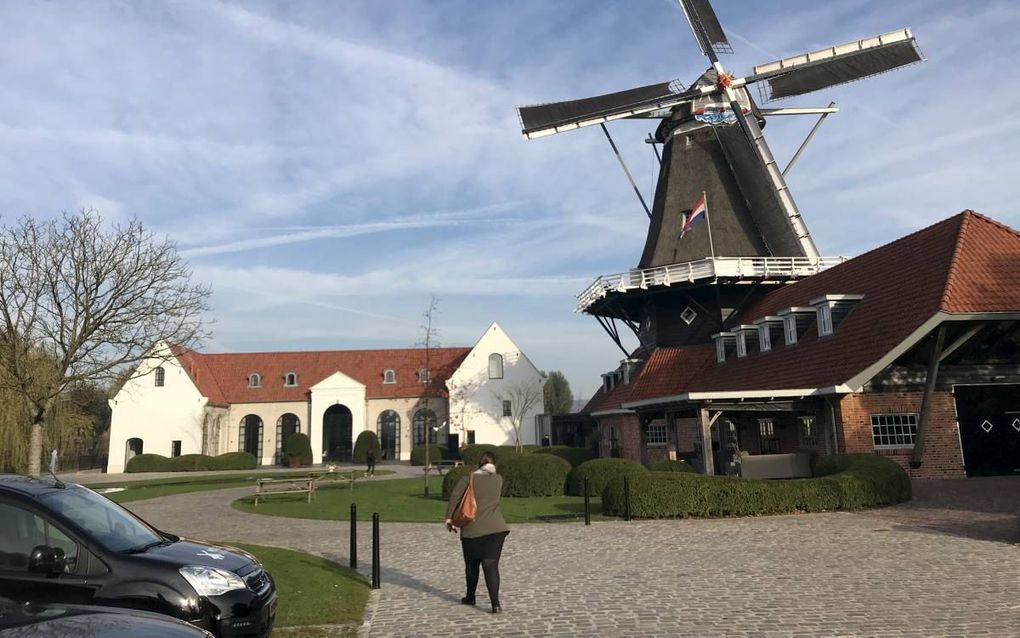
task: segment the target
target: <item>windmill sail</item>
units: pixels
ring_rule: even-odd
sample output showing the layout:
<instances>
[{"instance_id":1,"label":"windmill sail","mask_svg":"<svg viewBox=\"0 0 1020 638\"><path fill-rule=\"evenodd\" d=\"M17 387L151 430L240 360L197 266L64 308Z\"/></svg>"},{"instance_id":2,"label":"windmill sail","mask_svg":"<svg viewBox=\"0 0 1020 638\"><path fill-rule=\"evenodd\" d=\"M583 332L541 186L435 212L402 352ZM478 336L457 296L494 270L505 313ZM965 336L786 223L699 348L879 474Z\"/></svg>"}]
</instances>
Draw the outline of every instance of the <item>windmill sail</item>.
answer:
<instances>
[{"instance_id":1,"label":"windmill sail","mask_svg":"<svg viewBox=\"0 0 1020 638\"><path fill-rule=\"evenodd\" d=\"M611 120L638 115L674 106L688 97L682 84L675 80L598 96L567 101L518 107L523 133L527 138L535 138L567 130L606 122Z\"/></svg>"},{"instance_id":2,"label":"windmill sail","mask_svg":"<svg viewBox=\"0 0 1020 638\"><path fill-rule=\"evenodd\" d=\"M709 0L677 0L684 12L703 54L707 55L709 48L716 53L733 53L728 41Z\"/></svg>"},{"instance_id":3,"label":"windmill sail","mask_svg":"<svg viewBox=\"0 0 1020 638\"><path fill-rule=\"evenodd\" d=\"M766 96L769 100L795 96L854 81L921 61L923 58L909 29L902 29L889 33L779 60L768 64L755 66L748 82L763 80L768 89Z\"/></svg>"}]
</instances>

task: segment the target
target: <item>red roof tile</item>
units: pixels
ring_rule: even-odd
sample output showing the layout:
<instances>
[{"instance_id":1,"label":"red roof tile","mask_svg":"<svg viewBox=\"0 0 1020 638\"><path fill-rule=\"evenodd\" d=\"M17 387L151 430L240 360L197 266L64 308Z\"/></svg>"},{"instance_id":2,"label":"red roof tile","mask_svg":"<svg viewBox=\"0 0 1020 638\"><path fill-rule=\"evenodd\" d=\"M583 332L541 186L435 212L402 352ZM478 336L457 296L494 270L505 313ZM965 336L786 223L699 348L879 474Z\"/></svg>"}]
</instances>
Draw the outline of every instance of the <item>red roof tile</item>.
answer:
<instances>
[{"instance_id":1,"label":"red roof tile","mask_svg":"<svg viewBox=\"0 0 1020 638\"><path fill-rule=\"evenodd\" d=\"M774 343L772 351L717 363L713 355L693 378L685 378L679 369L652 375L646 386L628 396L630 401L691 392L808 389L844 384L889 353L939 311L954 313L989 312L1020 312L1020 234L971 210L960 214L871 251L811 277L772 292L742 314L737 323L746 324L789 307L808 306L811 300L826 294L859 294L863 297L830 337L817 337L814 324L792 347ZM681 367L669 358L686 356L662 349L662 367Z\"/></svg>"},{"instance_id":2,"label":"red roof tile","mask_svg":"<svg viewBox=\"0 0 1020 638\"><path fill-rule=\"evenodd\" d=\"M338 371L366 386L366 398L407 398L423 396L423 386L418 380L418 370L424 368L424 349L412 349L205 354L176 347L175 354L201 392L213 404L282 401L307 401L311 387ZM446 396L445 382L470 351L470 348L436 348L431 350L432 396ZM248 388L248 378L254 372L261 376L262 388ZM395 370L396 384L383 384L383 373L387 369ZM293 387L284 386L285 375L292 372L297 375L297 385Z\"/></svg>"}]
</instances>

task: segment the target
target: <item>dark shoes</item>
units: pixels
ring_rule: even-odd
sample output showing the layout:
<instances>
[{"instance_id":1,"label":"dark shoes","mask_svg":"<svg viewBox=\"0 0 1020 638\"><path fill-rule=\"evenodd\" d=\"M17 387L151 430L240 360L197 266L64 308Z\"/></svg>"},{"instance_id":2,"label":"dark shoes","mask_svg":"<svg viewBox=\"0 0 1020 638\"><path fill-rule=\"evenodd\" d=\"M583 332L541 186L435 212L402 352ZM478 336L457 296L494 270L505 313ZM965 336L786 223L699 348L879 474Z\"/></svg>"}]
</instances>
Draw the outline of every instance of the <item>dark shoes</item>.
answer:
<instances>
[{"instance_id":1,"label":"dark shoes","mask_svg":"<svg viewBox=\"0 0 1020 638\"><path fill-rule=\"evenodd\" d=\"M462 604L474 606L476 603L476 601L474 597L470 597L466 596L461 598L460 602Z\"/></svg>"},{"instance_id":2,"label":"dark shoes","mask_svg":"<svg viewBox=\"0 0 1020 638\"><path fill-rule=\"evenodd\" d=\"M492 606L492 612L493 614L497 614L502 613L502 609L501 605L497 604L493 605Z\"/></svg>"}]
</instances>

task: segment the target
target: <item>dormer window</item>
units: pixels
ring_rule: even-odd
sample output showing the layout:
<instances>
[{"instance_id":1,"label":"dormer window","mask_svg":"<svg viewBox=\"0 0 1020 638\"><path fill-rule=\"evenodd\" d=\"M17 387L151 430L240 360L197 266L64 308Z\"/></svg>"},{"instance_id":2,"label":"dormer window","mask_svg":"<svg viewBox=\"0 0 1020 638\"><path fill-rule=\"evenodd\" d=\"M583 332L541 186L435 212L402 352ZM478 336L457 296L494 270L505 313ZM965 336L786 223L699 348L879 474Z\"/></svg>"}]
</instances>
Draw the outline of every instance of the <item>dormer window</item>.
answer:
<instances>
[{"instance_id":1,"label":"dormer window","mask_svg":"<svg viewBox=\"0 0 1020 638\"><path fill-rule=\"evenodd\" d=\"M261 375L257 373L251 373L248 377L248 388L261 388Z\"/></svg>"},{"instance_id":2,"label":"dormer window","mask_svg":"<svg viewBox=\"0 0 1020 638\"><path fill-rule=\"evenodd\" d=\"M838 326L852 310L855 305L862 299L863 295L835 295L831 294L812 299L809 303L815 309L818 328L818 333L820 337L833 335Z\"/></svg>"},{"instance_id":3,"label":"dormer window","mask_svg":"<svg viewBox=\"0 0 1020 638\"><path fill-rule=\"evenodd\" d=\"M732 332L721 332L711 336L715 340L716 348L716 354L717 362L721 363L726 361L726 359L736 351L737 337L736 333Z\"/></svg>"},{"instance_id":4,"label":"dormer window","mask_svg":"<svg viewBox=\"0 0 1020 638\"><path fill-rule=\"evenodd\" d=\"M758 350L759 344L757 335L758 331L757 327L752 325L739 325L736 330L736 354L738 358L746 357L748 354L752 354Z\"/></svg>"},{"instance_id":5,"label":"dormer window","mask_svg":"<svg viewBox=\"0 0 1020 638\"><path fill-rule=\"evenodd\" d=\"M778 340L781 335L783 324L783 319L777 316L768 316L755 320L754 324L758 332L758 347L760 352L769 352L773 346L773 342Z\"/></svg>"},{"instance_id":6,"label":"dormer window","mask_svg":"<svg viewBox=\"0 0 1020 638\"><path fill-rule=\"evenodd\" d=\"M423 368L418 371L418 378L420 383L424 384L429 383L430 378L429 371Z\"/></svg>"},{"instance_id":7,"label":"dormer window","mask_svg":"<svg viewBox=\"0 0 1020 638\"><path fill-rule=\"evenodd\" d=\"M396 384L396 375L394 369L386 369L383 373L383 384Z\"/></svg>"},{"instance_id":8,"label":"dormer window","mask_svg":"<svg viewBox=\"0 0 1020 638\"><path fill-rule=\"evenodd\" d=\"M155 387L163 387L165 382L165 372L164 367L160 366L155 368L154 373L154 383Z\"/></svg>"},{"instance_id":9,"label":"dormer window","mask_svg":"<svg viewBox=\"0 0 1020 638\"><path fill-rule=\"evenodd\" d=\"M503 366L503 356L497 353L489 354L488 363L488 379L502 379L504 375Z\"/></svg>"},{"instance_id":10,"label":"dormer window","mask_svg":"<svg viewBox=\"0 0 1020 638\"><path fill-rule=\"evenodd\" d=\"M297 386L297 374L293 372L287 372L284 378L284 387L293 387Z\"/></svg>"},{"instance_id":11,"label":"dormer window","mask_svg":"<svg viewBox=\"0 0 1020 638\"><path fill-rule=\"evenodd\" d=\"M606 393L610 392L614 389L615 385L615 373L606 373L602 375L603 381L603 387Z\"/></svg>"},{"instance_id":12,"label":"dormer window","mask_svg":"<svg viewBox=\"0 0 1020 638\"><path fill-rule=\"evenodd\" d=\"M780 311L778 314L782 318L784 327L784 337L786 345L789 346L796 344L815 318L815 312L814 308L808 307L792 307Z\"/></svg>"}]
</instances>

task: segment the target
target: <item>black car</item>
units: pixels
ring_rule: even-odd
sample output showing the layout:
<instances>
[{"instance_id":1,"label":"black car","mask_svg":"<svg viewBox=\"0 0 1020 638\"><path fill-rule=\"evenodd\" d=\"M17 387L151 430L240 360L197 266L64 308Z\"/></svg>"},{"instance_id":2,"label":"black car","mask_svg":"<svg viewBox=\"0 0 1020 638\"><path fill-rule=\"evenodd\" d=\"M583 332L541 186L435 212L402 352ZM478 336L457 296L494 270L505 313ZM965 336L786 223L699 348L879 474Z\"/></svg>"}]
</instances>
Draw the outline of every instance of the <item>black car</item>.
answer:
<instances>
[{"instance_id":1,"label":"black car","mask_svg":"<svg viewBox=\"0 0 1020 638\"><path fill-rule=\"evenodd\" d=\"M42 636L77 637L93 636L105 638L209 638L212 634L182 621L159 614L120 608L94 606L26 603L22 604L0 597L0 638L37 638Z\"/></svg>"},{"instance_id":2,"label":"black car","mask_svg":"<svg viewBox=\"0 0 1020 638\"><path fill-rule=\"evenodd\" d=\"M15 475L0 475L0 594L19 602L76 604L124 607L174 616L223 637L269 635L273 625L277 600L275 583L256 558L242 550L187 540L155 529L124 508L83 486Z\"/></svg>"}]
</instances>

